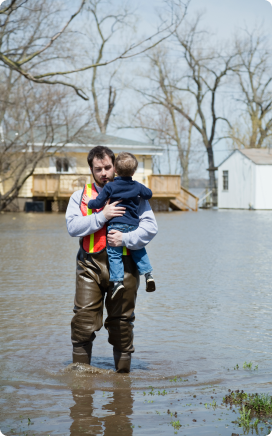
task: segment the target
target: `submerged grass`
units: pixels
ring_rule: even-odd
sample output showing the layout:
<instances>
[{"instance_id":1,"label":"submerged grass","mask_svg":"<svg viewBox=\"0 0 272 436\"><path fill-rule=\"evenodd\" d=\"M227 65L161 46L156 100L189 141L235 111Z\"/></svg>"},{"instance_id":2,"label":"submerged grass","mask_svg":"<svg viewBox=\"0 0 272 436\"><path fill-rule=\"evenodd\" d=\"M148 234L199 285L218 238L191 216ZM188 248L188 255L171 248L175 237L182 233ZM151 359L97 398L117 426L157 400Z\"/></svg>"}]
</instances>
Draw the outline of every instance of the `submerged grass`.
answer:
<instances>
[{"instance_id":1,"label":"submerged grass","mask_svg":"<svg viewBox=\"0 0 272 436\"><path fill-rule=\"evenodd\" d=\"M170 382L185 382L189 380L187 379L178 378L176 375L173 379L169 379Z\"/></svg>"},{"instance_id":2,"label":"submerged grass","mask_svg":"<svg viewBox=\"0 0 272 436\"><path fill-rule=\"evenodd\" d=\"M272 415L272 396L265 394L248 394L243 391L236 390L238 391L231 391L231 393L222 399L225 404L236 405L245 405L246 409L251 411L257 415Z\"/></svg>"},{"instance_id":3,"label":"submerged grass","mask_svg":"<svg viewBox=\"0 0 272 436\"><path fill-rule=\"evenodd\" d=\"M257 427L261 419L262 420L267 419L272 417L272 396L265 394L248 394L243 391L233 391L229 390L230 394L223 398L223 403L224 403L232 408L232 406L240 406L240 411L239 409L240 417L238 420L238 424L246 429L253 428L257 429ZM255 418L254 424L251 422Z\"/></svg>"}]
</instances>

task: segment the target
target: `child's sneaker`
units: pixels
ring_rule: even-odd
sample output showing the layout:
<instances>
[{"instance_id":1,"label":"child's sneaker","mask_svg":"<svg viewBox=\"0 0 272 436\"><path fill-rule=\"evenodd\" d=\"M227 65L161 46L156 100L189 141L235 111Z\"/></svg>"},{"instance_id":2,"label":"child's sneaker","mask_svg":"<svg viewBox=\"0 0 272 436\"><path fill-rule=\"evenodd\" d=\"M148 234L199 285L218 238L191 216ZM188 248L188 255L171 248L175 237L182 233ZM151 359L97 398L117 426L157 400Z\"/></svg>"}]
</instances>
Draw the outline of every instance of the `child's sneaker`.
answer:
<instances>
[{"instance_id":1,"label":"child's sneaker","mask_svg":"<svg viewBox=\"0 0 272 436\"><path fill-rule=\"evenodd\" d=\"M114 282L114 286L113 286L111 298L112 300L120 297L121 295L121 290L122 292L125 288L122 282Z\"/></svg>"},{"instance_id":2,"label":"child's sneaker","mask_svg":"<svg viewBox=\"0 0 272 436\"><path fill-rule=\"evenodd\" d=\"M146 283L146 292L154 292L156 289L155 283L152 273L147 273L146 275L145 273Z\"/></svg>"}]
</instances>

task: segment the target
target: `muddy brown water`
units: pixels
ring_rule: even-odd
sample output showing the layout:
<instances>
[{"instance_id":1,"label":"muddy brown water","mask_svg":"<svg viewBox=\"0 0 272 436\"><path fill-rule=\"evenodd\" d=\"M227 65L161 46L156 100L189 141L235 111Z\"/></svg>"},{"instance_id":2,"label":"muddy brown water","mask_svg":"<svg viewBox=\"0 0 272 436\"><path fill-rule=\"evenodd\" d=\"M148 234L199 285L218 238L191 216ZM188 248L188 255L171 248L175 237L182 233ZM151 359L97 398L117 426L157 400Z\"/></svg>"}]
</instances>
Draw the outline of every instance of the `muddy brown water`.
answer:
<instances>
[{"instance_id":1,"label":"muddy brown water","mask_svg":"<svg viewBox=\"0 0 272 436\"><path fill-rule=\"evenodd\" d=\"M4 435L132 435L225 435L250 433L264 435L269 434L270 419L264 419L256 430L248 430L235 424L240 415L220 404L228 389L242 389L247 392L272 393L272 352L271 317L272 303L271 280L272 256L272 213L241 211L201 211L197 213L162 213L156 215L159 226L159 234L149 246L148 251L154 269L158 290L153 294L145 293L142 281L138 294L135 327L135 349L130 376L113 374L112 348L107 341L107 333L104 328L98 333L94 344L92 364L100 371L79 371L71 366L70 324L72 313L75 276L75 258L79 241L67 235L64 214L0 214L1 267L0 322L1 348L0 429ZM252 363L251 369L243 367L244 362Z\"/></svg>"}]
</instances>

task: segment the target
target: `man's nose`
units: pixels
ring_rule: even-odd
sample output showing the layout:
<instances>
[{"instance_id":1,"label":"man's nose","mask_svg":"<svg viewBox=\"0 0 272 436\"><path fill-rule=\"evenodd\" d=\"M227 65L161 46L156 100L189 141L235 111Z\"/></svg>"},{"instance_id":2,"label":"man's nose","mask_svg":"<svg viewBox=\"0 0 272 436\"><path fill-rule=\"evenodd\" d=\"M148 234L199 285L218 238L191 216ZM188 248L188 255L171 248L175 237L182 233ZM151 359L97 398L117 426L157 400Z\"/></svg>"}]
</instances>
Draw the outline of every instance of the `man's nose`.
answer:
<instances>
[{"instance_id":1,"label":"man's nose","mask_svg":"<svg viewBox=\"0 0 272 436\"><path fill-rule=\"evenodd\" d=\"M102 176L105 176L106 174L106 172L105 168L102 168Z\"/></svg>"}]
</instances>

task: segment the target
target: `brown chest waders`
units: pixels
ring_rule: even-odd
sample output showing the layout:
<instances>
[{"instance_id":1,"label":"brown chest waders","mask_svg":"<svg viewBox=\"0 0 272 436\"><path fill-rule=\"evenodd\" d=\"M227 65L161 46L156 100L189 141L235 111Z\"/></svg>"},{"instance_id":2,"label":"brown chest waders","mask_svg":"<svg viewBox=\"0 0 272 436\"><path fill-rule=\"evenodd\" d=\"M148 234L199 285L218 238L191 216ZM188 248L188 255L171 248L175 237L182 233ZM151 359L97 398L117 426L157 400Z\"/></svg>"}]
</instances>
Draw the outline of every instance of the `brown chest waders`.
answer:
<instances>
[{"instance_id":1,"label":"brown chest waders","mask_svg":"<svg viewBox=\"0 0 272 436\"><path fill-rule=\"evenodd\" d=\"M90 364L92 348L92 343L95 338L95 332L100 330L103 324L103 314L104 298L108 316L105 321L104 325L108 332L108 341L113 347L115 365L117 372L129 372L131 359L131 355L134 351L133 342L133 331L135 316L134 312L139 281L139 275L135 264L130 256L123 256L124 268L124 283L125 289L122 296L119 299L111 300L108 258L106 248L100 252L88 254L80 247L77 257L76 282L76 290L74 304L74 316L71 323L71 336L73 347L73 362L85 363Z\"/></svg>"}]
</instances>

